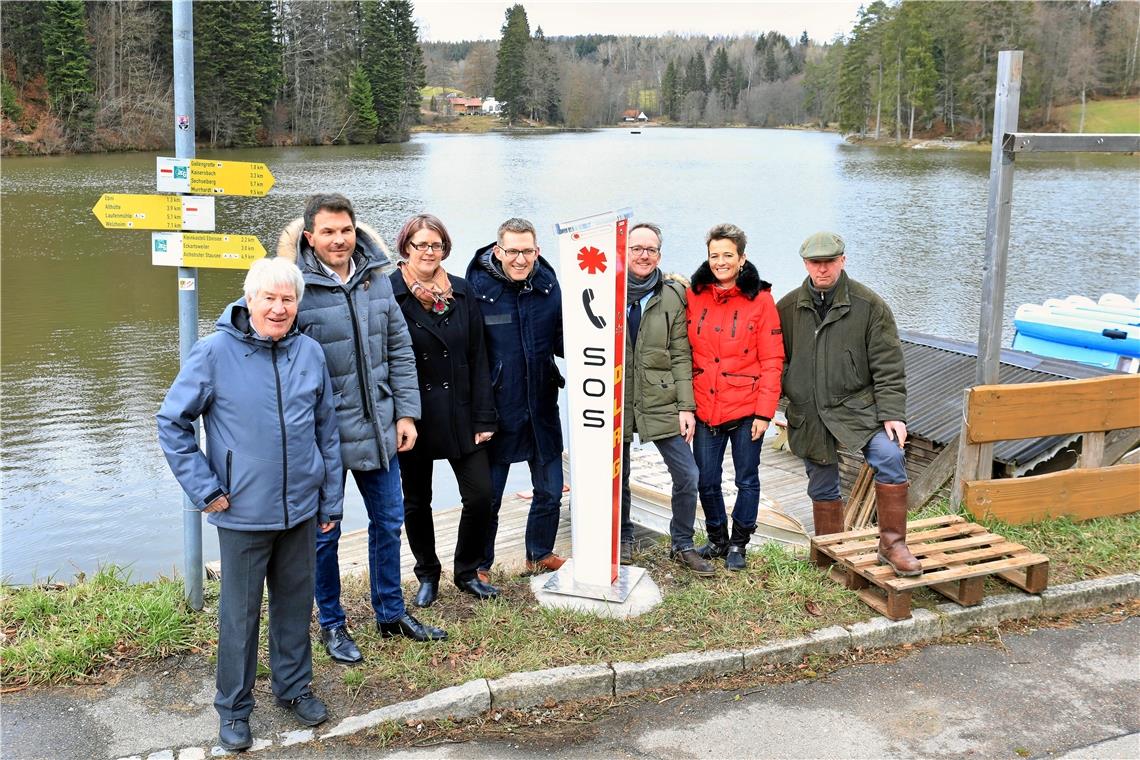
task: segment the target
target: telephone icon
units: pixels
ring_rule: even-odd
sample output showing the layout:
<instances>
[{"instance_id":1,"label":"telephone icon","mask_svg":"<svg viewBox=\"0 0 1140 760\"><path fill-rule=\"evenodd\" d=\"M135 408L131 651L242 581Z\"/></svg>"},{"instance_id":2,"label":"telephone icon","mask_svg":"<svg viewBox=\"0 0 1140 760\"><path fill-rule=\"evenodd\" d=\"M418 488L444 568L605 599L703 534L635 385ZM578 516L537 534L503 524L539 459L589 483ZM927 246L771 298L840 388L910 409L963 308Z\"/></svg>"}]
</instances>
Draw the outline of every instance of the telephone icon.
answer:
<instances>
[{"instance_id":1,"label":"telephone icon","mask_svg":"<svg viewBox=\"0 0 1140 760\"><path fill-rule=\"evenodd\" d=\"M606 324L604 317L595 314L592 308L591 304L594 299L593 289L587 288L582 291L582 301L587 315L594 326L599 329L605 328Z\"/></svg>"}]
</instances>

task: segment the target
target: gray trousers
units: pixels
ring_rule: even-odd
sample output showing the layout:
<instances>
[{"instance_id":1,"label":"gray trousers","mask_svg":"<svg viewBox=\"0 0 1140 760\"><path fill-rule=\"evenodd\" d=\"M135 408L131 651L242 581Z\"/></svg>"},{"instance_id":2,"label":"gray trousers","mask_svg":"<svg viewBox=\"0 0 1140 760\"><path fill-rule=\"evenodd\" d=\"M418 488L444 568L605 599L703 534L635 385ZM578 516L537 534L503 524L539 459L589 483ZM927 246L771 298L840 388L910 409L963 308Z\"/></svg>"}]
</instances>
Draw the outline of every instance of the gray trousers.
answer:
<instances>
[{"instance_id":1,"label":"gray trousers","mask_svg":"<svg viewBox=\"0 0 1140 760\"><path fill-rule=\"evenodd\" d=\"M264 586L268 584L269 659L272 691L278 697L289 700L297 697L307 688L312 678L310 627L314 589L316 516L287 530L267 531L243 531L218 528L221 563L221 583L215 707L222 720L247 719L254 706L253 690L256 674L261 606Z\"/></svg>"}]
</instances>

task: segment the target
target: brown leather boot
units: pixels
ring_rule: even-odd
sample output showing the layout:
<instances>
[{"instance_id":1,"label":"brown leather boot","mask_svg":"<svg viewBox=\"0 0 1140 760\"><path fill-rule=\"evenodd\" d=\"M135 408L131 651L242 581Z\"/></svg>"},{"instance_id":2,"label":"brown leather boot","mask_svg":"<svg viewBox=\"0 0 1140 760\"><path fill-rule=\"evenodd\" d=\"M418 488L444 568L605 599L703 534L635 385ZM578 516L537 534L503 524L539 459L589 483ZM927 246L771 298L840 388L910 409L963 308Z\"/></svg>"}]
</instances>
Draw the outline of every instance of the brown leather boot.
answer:
<instances>
[{"instance_id":1,"label":"brown leather boot","mask_svg":"<svg viewBox=\"0 0 1140 760\"><path fill-rule=\"evenodd\" d=\"M922 566L906 546L906 524L908 484L886 484L875 482L877 508L880 537L878 548L878 560L880 564L888 564L894 569L897 575L907 577L922 575Z\"/></svg>"},{"instance_id":2,"label":"brown leather boot","mask_svg":"<svg viewBox=\"0 0 1140 760\"><path fill-rule=\"evenodd\" d=\"M833 501L813 501L813 517L816 536L844 532L843 519L844 502L840 500Z\"/></svg>"}]
</instances>

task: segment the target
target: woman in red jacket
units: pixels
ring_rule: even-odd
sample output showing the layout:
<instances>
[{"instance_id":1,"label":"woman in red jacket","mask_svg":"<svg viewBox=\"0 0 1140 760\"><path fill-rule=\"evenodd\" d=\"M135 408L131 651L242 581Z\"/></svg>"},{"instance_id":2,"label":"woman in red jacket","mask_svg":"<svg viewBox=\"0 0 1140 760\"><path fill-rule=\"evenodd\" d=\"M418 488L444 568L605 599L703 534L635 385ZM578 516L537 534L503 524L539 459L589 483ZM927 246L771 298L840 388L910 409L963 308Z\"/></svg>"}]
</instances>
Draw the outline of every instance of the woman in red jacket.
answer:
<instances>
[{"instance_id":1,"label":"woman in red jacket","mask_svg":"<svg viewBox=\"0 0 1140 760\"><path fill-rule=\"evenodd\" d=\"M697 423L693 450L700 474L698 488L710 542L698 550L705 558L724 557L728 570L743 570L746 565L744 551L756 524L760 491L759 468L762 440L777 407L784 353L779 320L768 282L761 280L755 266L745 258L746 236L740 228L728 223L715 226L706 235L708 258L693 275L687 303L688 333L693 355L693 378ZM725 448L731 442L737 492L730 538L721 483Z\"/></svg>"}]
</instances>

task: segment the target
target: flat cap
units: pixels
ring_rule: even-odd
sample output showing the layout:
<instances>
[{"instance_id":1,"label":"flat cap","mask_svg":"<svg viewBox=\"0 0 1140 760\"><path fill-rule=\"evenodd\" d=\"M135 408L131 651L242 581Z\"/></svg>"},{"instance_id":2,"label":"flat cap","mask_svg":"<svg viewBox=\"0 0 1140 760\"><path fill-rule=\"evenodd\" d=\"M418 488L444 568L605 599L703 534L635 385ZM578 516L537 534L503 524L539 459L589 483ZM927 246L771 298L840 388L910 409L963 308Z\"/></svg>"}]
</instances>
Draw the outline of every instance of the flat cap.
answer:
<instances>
[{"instance_id":1,"label":"flat cap","mask_svg":"<svg viewBox=\"0 0 1140 760\"><path fill-rule=\"evenodd\" d=\"M844 254L845 246L843 239L839 235L829 232L817 232L806 239L802 244L799 250L800 256L804 259L832 259Z\"/></svg>"}]
</instances>

